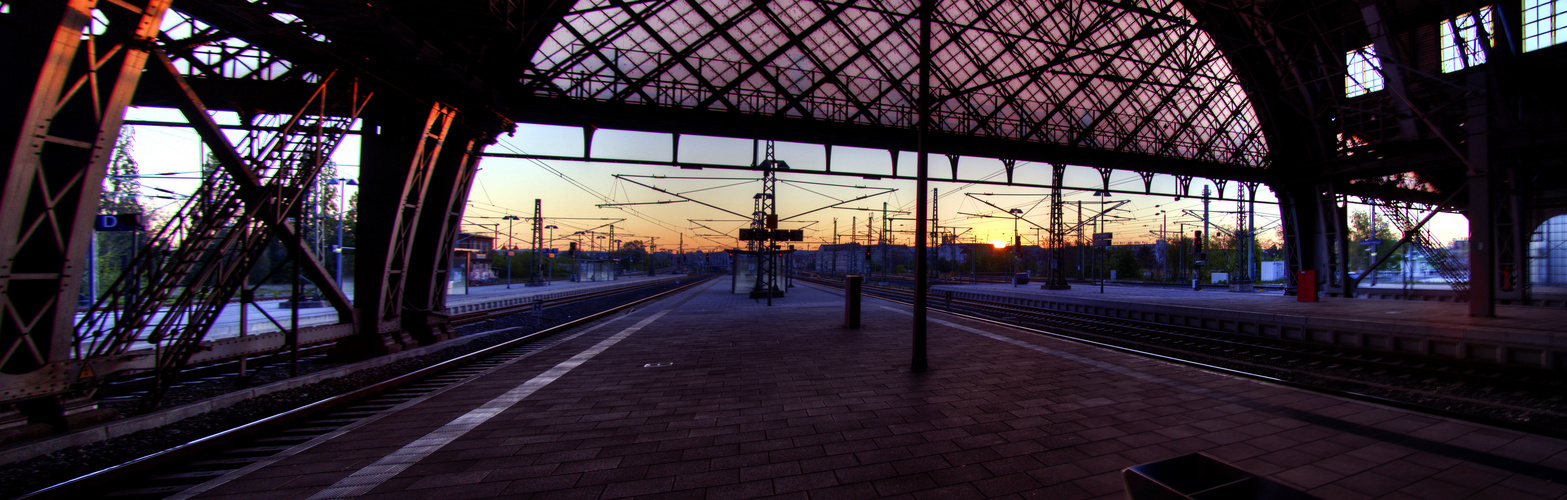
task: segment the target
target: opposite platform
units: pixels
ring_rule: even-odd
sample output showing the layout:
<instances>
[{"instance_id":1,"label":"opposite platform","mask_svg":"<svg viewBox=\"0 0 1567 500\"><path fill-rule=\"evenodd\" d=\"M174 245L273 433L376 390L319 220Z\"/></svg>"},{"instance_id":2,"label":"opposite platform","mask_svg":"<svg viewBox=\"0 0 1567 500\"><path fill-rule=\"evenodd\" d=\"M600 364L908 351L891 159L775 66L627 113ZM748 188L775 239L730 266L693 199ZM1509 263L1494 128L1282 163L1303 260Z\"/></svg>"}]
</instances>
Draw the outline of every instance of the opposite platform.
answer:
<instances>
[{"instance_id":1,"label":"opposite platform","mask_svg":"<svg viewBox=\"0 0 1567 500\"><path fill-rule=\"evenodd\" d=\"M842 295L801 285L771 306L727 292L726 282L716 282L602 323L561 344L415 402L394 413L295 448L279 460L207 484L201 496L213 498L331 498L359 494L374 498L741 498L1123 498L1121 468L1202 451L1257 474L1326 499L1558 498L1567 495L1567 442L1330 397L992 326L931 314L929 371L909 373L911 315L906 307L867 300L862 330L842 329Z\"/></svg>"},{"instance_id":2,"label":"opposite platform","mask_svg":"<svg viewBox=\"0 0 1567 500\"><path fill-rule=\"evenodd\" d=\"M1071 290L1043 290L1037 285L974 284L933 286L932 305L938 307L944 297L992 299L1033 307L1205 329L1235 334L1323 343L1343 347L1560 370L1567 367L1567 309L1539 306L1497 305L1495 318L1469 318L1466 304L1324 297L1315 302L1301 302L1280 292L1230 292L1225 288L1209 287L1197 292L1185 287L1106 286L1101 294L1099 286L1074 284Z\"/></svg>"}]
</instances>

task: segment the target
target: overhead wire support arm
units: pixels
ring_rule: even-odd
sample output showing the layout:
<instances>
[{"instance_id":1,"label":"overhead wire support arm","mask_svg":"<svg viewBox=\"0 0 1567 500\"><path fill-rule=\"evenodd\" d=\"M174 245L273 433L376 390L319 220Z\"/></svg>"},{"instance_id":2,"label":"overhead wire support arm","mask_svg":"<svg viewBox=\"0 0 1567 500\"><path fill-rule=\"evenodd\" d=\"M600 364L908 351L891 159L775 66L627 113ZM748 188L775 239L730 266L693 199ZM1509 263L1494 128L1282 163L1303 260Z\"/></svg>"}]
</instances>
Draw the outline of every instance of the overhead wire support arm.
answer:
<instances>
[{"instance_id":1,"label":"overhead wire support arm","mask_svg":"<svg viewBox=\"0 0 1567 500\"><path fill-rule=\"evenodd\" d=\"M886 194L891 191L870 194L854 198L830 205L810 210L791 216L780 219L781 220L790 220L802 216L823 210L834 208L841 208L842 205L856 201Z\"/></svg>"},{"instance_id":2,"label":"overhead wire support arm","mask_svg":"<svg viewBox=\"0 0 1567 500\"><path fill-rule=\"evenodd\" d=\"M633 180L620 174L615 174L616 178L669 195L674 196L711 208L733 215L745 218L750 220L750 216L727 209L673 192L647 184Z\"/></svg>"},{"instance_id":3,"label":"overhead wire support arm","mask_svg":"<svg viewBox=\"0 0 1567 500\"><path fill-rule=\"evenodd\" d=\"M684 203L691 200L662 200L664 201L642 202L631 202L615 203L597 204L596 208L611 208L625 206L648 205L656 205L665 204Z\"/></svg>"},{"instance_id":4,"label":"overhead wire support arm","mask_svg":"<svg viewBox=\"0 0 1567 500\"><path fill-rule=\"evenodd\" d=\"M1022 221L1034 226L1036 228L1050 232L1049 228L1033 222L1017 214L1010 214L1010 211L1009 214L1006 218L1014 218ZM1004 212L1008 212L1008 210L976 196L973 192L967 195L974 199Z\"/></svg>"}]
</instances>

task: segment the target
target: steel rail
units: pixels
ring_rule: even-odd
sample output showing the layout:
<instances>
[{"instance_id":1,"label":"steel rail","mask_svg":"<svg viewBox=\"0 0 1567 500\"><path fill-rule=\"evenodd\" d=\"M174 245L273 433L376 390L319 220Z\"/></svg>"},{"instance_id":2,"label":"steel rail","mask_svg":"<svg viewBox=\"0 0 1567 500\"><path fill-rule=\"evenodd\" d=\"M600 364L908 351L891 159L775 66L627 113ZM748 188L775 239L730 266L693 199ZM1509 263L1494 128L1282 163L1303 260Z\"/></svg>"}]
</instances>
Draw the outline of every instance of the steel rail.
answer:
<instances>
[{"instance_id":1,"label":"steel rail","mask_svg":"<svg viewBox=\"0 0 1567 500\"><path fill-rule=\"evenodd\" d=\"M670 280L658 280L620 287L592 290L546 298L543 303L544 310L578 302L668 284ZM534 302L529 302L451 315L451 324L455 326L470 324L531 309ZM222 375L236 371L237 359L227 358L219 360L190 366L181 375L182 380ZM110 383L99 391L99 400L139 390L154 378L150 373L133 375ZM246 362L252 366L246 370L251 371L266 365L280 357L286 359L289 355L286 348L252 355ZM300 356L307 356L328 350L337 344L334 339L319 343L301 344L299 352Z\"/></svg>"},{"instance_id":2,"label":"steel rail","mask_svg":"<svg viewBox=\"0 0 1567 500\"><path fill-rule=\"evenodd\" d=\"M630 308L686 291L712 278L708 276L696 278L674 289L624 304L448 360L402 375L312 403L197 439L184 444L78 477L23 495L20 499L82 498L106 492L109 486L137 474L144 474L183 459L187 459L218 450L223 446L285 427L394 389L412 384L519 346L580 327Z\"/></svg>"}]
</instances>

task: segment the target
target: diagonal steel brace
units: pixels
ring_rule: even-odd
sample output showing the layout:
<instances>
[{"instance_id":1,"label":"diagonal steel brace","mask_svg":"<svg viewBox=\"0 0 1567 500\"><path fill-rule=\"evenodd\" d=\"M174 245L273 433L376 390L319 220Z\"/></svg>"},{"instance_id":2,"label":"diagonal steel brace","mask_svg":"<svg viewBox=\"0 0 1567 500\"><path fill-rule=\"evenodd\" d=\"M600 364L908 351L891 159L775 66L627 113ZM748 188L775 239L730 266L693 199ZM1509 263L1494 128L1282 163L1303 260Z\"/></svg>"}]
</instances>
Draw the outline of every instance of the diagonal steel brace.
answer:
<instances>
[{"instance_id":1,"label":"diagonal steel brace","mask_svg":"<svg viewBox=\"0 0 1567 500\"><path fill-rule=\"evenodd\" d=\"M175 99L175 105L209 148L211 153L238 185L241 198L248 204L264 204L269 202L266 187L262 185L260 178L245 162L212 119L205 106L185 79L179 73L166 53L161 50L154 50L157 61L155 74L168 78L183 99ZM303 270L314 284L332 284L321 288L326 299L338 313L338 322L356 324L356 314L348 298L332 275L303 242L294 228L281 222L280 216L261 217L273 233L286 246L299 248ZM276 206L270 210L276 215Z\"/></svg>"}]
</instances>

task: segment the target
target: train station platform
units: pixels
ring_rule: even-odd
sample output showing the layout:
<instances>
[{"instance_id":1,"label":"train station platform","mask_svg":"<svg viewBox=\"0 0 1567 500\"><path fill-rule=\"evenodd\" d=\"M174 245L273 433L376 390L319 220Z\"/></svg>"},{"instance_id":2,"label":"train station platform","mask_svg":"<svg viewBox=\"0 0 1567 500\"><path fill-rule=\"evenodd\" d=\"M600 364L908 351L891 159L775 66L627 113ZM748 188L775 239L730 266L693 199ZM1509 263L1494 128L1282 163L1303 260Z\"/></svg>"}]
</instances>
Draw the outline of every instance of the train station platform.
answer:
<instances>
[{"instance_id":1,"label":"train station platform","mask_svg":"<svg viewBox=\"0 0 1567 500\"><path fill-rule=\"evenodd\" d=\"M1469 317L1466 303L1321 297L1317 302L1302 302L1279 291L1231 292L1225 286L1206 286L1199 292L1187 287L1132 286L1109 283L1102 290L1099 285L1073 284L1070 290L1042 290L1039 285L983 284L943 285L932 287L932 307L939 307L946 297L994 300L1046 309L1190 327L1235 334L1314 342L1350 348L1555 369L1567 369L1567 311L1559 307L1508 305L1496 305L1496 318Z\"/></svg>"},{"instance_id":2,"label":"train station platform","mask_svg":"<svg viewBox=\"0 0 1567 500\"><path fill-rule=\"evenodd\" d=\"M588 282L554 281L544 286L530 287L520 282L512 284L510 288L504 285L491 285L455 288L447 298L447 306L457 313L488 308L501 303L517 303L541 295L561 295L615 287L628 286L652 280L669 279L672 275L658 275L650 277L638 275L621 277L613 281ZM259 301L249 310L245 322L245 334L260 334L279 330L279 325L286 327L290 321L291 309L280 307L281 301ZM239 336L241 329L240 303L232 302L221 311L207 335L208 341ZM299 309L299 325L303 327L337 323L336 310L323 304L316 307L303 307ZM265 312L271 319L263 315L261 311Z\"/></svg>"},{"instance_id":3,"label":"train station platform","mask_svg":"<svg viewBox=\"0 0 1567 500\"><path fill-rule=\"evenodd\" d=\"M930 369L909 371L911 312L904 306L866 299L862 329L844 329L842 295L809 285L798 286L772 304L733 295L721 279L580 330L568 340L289 450L271 459L206 483L189 494L203 498L642 498L1124 498L1122 468L1202 452L1277 483L1325 499L1559 498L1567 494L1567 441L1371 405L1201 370L932 313L929 332Z\"/></svg>"}]
</instances>

